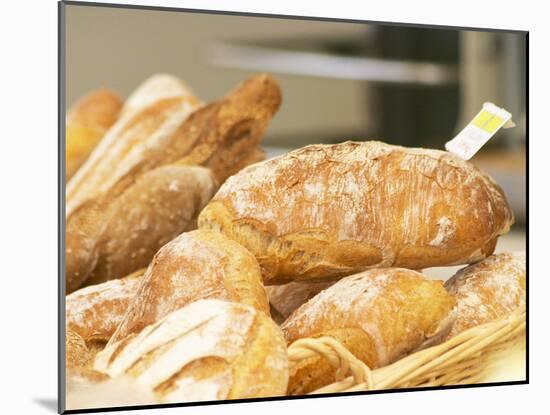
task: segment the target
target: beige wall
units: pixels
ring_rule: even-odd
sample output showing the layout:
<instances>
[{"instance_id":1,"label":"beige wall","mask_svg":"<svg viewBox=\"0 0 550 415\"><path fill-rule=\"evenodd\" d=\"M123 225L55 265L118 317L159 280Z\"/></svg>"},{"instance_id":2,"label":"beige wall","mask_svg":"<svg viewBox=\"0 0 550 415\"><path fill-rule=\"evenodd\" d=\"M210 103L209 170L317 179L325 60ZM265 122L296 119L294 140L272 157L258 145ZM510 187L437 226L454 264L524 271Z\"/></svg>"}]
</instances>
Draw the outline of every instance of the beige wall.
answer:
<instances>
[{"instance_id":1,"label":"beige wall","mask_svg":"<svg viewBox=\"0 0 550 415\"><path fill-rule=\"evenodd\" d=\"M253 40L315 36L324 35L331 38L353 35L363 36L366 29L364 25L233 16L75 6L68 6L66 15L67 31L66 59L67 69L67 100L68 106L87 91L100 87L113 88L126 97L141 81L156 72L173 73L186 81L203 101L215 99L234 87L240 81L254 72L216 67L206 62L202 54L205 44L214 40L233 39ZM282 86L284 103L270 127L265 142L273 145L309 134L311 143L321 141L314 136L318 132L329 134L350 131L364 130L366 125L365 83L351 81L275 74Z\"/></svg>"}]
</instances>

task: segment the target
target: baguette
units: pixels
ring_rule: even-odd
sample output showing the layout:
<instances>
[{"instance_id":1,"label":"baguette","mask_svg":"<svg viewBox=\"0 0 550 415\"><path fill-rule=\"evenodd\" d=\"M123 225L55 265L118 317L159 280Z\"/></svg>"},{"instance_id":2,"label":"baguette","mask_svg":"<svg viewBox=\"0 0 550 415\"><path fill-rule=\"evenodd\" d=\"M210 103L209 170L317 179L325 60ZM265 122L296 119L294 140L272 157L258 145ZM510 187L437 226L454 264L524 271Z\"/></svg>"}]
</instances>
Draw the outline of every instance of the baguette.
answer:
<instances>
[{"instance_id":1,"label":"baguette","mask_svg":"<svg viewBox=\"0 0 550 415\"><path fill-rule=\"evenodd\" d=\"M261 282L261 275L258 263L250 253L238 244L214 232L196 230L180 235L159 250L146 272L136 295L108 344L112 344L142 330L145 326L155 323L169 313L200 299L217 299L238 302L249 305L269 315L269 305L266 292Z\"/></svg>"},{"instance_id":2,"label":"baguette","mask_svg":"<svg viewBox=\"0 0 550 415\"><path fill-rule=\"evenodd\" d=\"M335 279L370 268L399 267L414 269L479 261L493 252L498 236L507 232L513 222L513 216L504 194L491 178L469 163L443 151L407 148L372 142L349 142L333 145L312 145L246 168L229 179L200 214L198 227L213 229L240 243L253 253L259 261L266 285L279 284L295 280Z\"/></svg>"},{"instance_id":3,"label":"baguette","mask_svg":"<svg viewBox=\"0 0 550 415\"><path fill-rule=\"evenodd\" d=\"M67 115L66 120L66 181L68 181L86 160L110 127L114 124L118 117L122 106L122 101L116 94L108 90L98 90L88 94L79 100L71 109Z\"/></svg>"},{"instance_id":4,"label":"baguette","mask_svg":"<svg viewBox=\"0 0 550 415\"><path fill-rule=\"evenodd\" d=\"M168 314L165 318L120 342L110 345L96 356L94 369L114 377L129 375L135 378L137 383L152 391L159 402L179 402L266 397L285 395L288 381L288 361L285 342L279 327L267 316L252 307L241 304L215 300L200 300Z\"/></svg>"},{"instance_id":5,"label":"baguette","mask_svg":"<svg viewBox=\"0 0 550 415\"><path fill-rule=\"evenodd\" d=\"M166 97L133 114L124 117L111 130L76 176L70 181L67 190L66 260L67 294L85 285L100 283L127 274L148 265L154 254L161 246L177 235L196 227L196 216L224 179L241 168L262 158L264 153L256 147L280 101L280 91L276 82L263 74L246 81L222 100L205 106L189 115L193 100L190 96ZM212 173L198 167L187 166L206 166Z\"/></svg>"},{"instance_id":6,"label":"baguette","mask_svg":"<svg viewBox=\"0 0 550 415\"><path fill-rule=\"evenodd\" d=\"M67 183L66 194L66 214L68 218L79 207L87 201L110 192L115 196L133 183L142 174L156 166L151 163L154 154L167 151L166 143L185 119L199 106L200 102L194 96L177 96L161 99L143 108L130 116L121 118L109 131L74 177Z\"/></svg>"},{"instance_id":7,"label":"baguette","mask_svg":"<svg viewBox=\"0 0 550 415\"><path fill-rule=\"evenodd\" d=\"M456 318L447 339L449 339L470 328L479 325L507 316L518 308L525 306L526 296L526 262L524 253L504 253L491 256L482 261L462 269L445 283L445 287L457 299Z\"/></svg>"},{"instance_id":8,"label":"baguette","mask_svg":"<svg viewBox=\"0 0 550 415\"><path fill-rule=\"evenodd\" d=\"M76 176L67 185L67 217L85 201L101 194L110 194L115 196L128 187L141 175L154 168L175 163L191 165L202 165L211 169L220 183L246 165L257 160L261 154L257 146L270 120L280 105L281 93L277 83L268 75L258 75L247 80L221 100L199 108L200 104L196 98L189 95L164 98L151 104L130 117L125 117L111 129Z\"/></svg>"},{"instance_id":9,"label":"baguette","mask_svg":"<svg viewBox=\"0 0 550 415\"><path fill-rule=\"evenodd\" d=\"M318 294L295 311L281 326L288 344L305 337L330 336L343 343L347 349L371 368L387 365L428 342L432 343L446 335L452 323L453 317L454 298L446 292L441 281L429 280L416 271L394 268L370 270L344 278ZM301 362L293 368L290 376L288 393L293 395L308 393L336 380L334 372L329 363L317 356Z\"/></svg>"}]
</instances>

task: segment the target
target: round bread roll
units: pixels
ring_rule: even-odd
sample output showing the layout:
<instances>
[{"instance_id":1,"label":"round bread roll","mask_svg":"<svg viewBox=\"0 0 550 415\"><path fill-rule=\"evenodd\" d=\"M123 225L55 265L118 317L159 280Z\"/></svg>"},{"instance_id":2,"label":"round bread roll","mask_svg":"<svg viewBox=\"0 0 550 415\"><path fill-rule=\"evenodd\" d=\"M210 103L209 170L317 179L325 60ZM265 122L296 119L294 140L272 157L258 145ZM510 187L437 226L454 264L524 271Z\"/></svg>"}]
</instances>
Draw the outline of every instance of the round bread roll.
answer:
<instances>
[{"instance_id":1,"label":"round bread roll","mask_svg":"<svg viewBox=\"0 0 550 415\"><path fill-rule=\"evenodd\" d=\"M399 267L414 269L475 262L493 253L498 236L507 232L513 222L513 215L502 191L492 179L471 164L447 152L432 150L407 148L371 141L367 142L349 142L333 145L312 145L251 166L229 178L199 216L199 228L215 229L246 247L259 261L266 284L277 284L297 280L337 278L370 268Z\"/></svg>"},{"instance_id":2,"label":"round bread roll","mask_svg":"<svg viewBox=\"0 0 550 415\"><path fill-rule=\"evenodd\" d=\"M288 361L285 342L280 329L268 316L252 307L241 304L217 300L199 300L169 314L158 322L143 329L139 334L130 336L121 342L109 346L97 355L93 368L114 377L126 374L136 378L137 383L153 391L160 402L177 402L234 399L285 395L288 381Z\"/></svg>"},{"instance_id":3,"label":"round bread roll","mask_svg":"<svg viewBox=\"0 0 550 415\"><path fill-rule=\"evenodd\" d=\"M145 271L139 271L124 278L111 280L107 282L87 287L74 292L66 297L66 325L67 329L81 336L89 347L95 343L105 346L122 320L130 303L136 294L143 275Z\"/></svg>"},{"instance_id":4,"label":"round bread roll","mask_svg":"<svg viewBox=\"0 0 550 415\"><path fill-rule=\"evenodd\" d=\"M465 330L506 316L520 307L525 306L526 294L526 262L524 253L505 253L491 256L480 262L462 269L444 284L447 289L457 300L456 317L448 337L453 337Z\"/></svg>"},{"instance_id":5,"label":"round bread roll","mask_svg":"<svg viewBox=\"0 0 550 415\"><path fill-rule=\"evenodd\" d=\"M182 234L167 244L158 251L144 276L140 288L109 343L117 342L132 333L139 332L142 328L159 320L171 312L197 300L208 298L239 302L252 306L269 315L269 305L266 292L262 284L260 268L253 255L240 245L218 233L205 230L198 230Z\"/></svg>"},{"instance_id":6,"label":"round bread roll","mask_svg":"<svg viewBox=\"0 0 550 415\"><path fill-rule=\"evenodd\" d=\"M428 279L418 272L405 269L390 268L365 271L345 278L321 292L299 308L283 323L282 329L288 344L302 338L311 337L331 336L345 345L347 349L371 368L381 367L398 359L404 355L429 343L437 342L447 334L453 319L453 308L456 300L444 290L443 282ZM335 371L326 360L320 357L313 357L302 361L291 369L288 392L293 395L308 393L335 381Z\"/></svg>"}]
</instances>

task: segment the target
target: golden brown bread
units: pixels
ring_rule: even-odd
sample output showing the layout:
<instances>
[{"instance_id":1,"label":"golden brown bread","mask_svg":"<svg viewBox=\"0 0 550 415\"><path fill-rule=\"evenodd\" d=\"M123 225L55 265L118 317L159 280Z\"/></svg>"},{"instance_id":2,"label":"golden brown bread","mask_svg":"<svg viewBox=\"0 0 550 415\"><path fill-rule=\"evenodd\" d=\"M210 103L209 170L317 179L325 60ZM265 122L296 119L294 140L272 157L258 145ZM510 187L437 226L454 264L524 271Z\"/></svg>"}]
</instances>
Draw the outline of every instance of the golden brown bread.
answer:
<instances>
[{"instance_id":1,"label":"golden brown bread","mask_svg":"<svg viewBox=\"0 0 550 415\"><path fill-rule=\"evenodd\" d=\"M383 366L422 346L426 342L447 334L453 319L453 308L456 301L445 290L441 281L429 280L416 271L396 268L368 270L367 271L344 278L318 294L291 314L281 327L288 344L302 338L311 337L330 336L343 343L355 356L363 361L371 368ZM307 393L335 381L334 369L322 357L313 357L299 363L291 370L288 393L296 395Z\"/></svg>"},{"instance_id":2,"label":"golden brown bread","mask_svg":"<svg viewBox=\"0 0 550 415\"><path fill-rule=\"evenodd\" d=\"M471 164L443 151L407 148L371 141L308 146L279 157L250 166L227 180L200 215L198 227L216 229L249 249L259 261L266 284L280 283L296 280L336 278L366 269L395 266L413 269L478 261L493 252L498 236L507 232L513 221L513 216L502 191L494 181Z\"/></svg>"},{"instance_id":3,"label":"golden brown bread","mask_svg":"<svg viewBox=\"0 0 550 415\"><path fill-rule=\"evenodd\" d=\"M288 379L288 364L285 341L279 328L268 316L252 307L241 304L216 300L199 300L169 314L165 318L120 342L110 345L95 358L94 369L115 377L126 374L136 378L137 383L153 391L160 402L180 402L261 397L285 395Z\"/></svg>"},{"instance_id":4,"label":"golden brown bread","mask_svg":"<svg viewBox=\"0 0 550 415\"><path fill-rule=\"evenodd\" d=\"M76 291L66 297L66 323L67 331L76 333L85 341L88 346L94 348L94 343L104 346L112 336L125 314L130 303L136 295L144 270L121 279L114 279L104 283L90 286Z\"/></svg>"},{"instance_id":5,"label":"golden brown bread","mask_svg":"<svg viewBox=\"0 0 550 415\"><path fill-rule=\"evenodd\" d=\"M65 334L66 340L65 358L67 370L86 367L91 361L92 357L84 339L77 333L69 329L67 329Z\"/></svg>"},{"instance_id":6,"label":"golden brown bread","mask_svg":"<svg viewBox=\"0 0 550 415\"><path fill-rule=\"evenodd\" d=\"M105 134L108 129L114 124L118 117L122 106L122 101L114 92L102 89L89 93L76 102L67 115L66 120L66 182L70 179L89 156L95 147Z\"/></svg>"},{"instance_id":7,"label":"golden brown bread","mask_svg":"<svg viewBox=\"0 0 550 415\"><path fill-rule=\"evenodd\" d=\"M462 269L445 283L445 287L457 299L456 318L448 338L453 337L467 329L508 315L520 307L525 306L526 294L526 262L524 253L504 253L491 256L482 261Z\"/></svg>"},{"instance_id":8,"label":"golden brown bread","mask_svg":"<svg viewBox=\"0 0 550 415\"><path fill-rule=\"evenodd\" d=\"M257 146L271 118L280 104L280 91L276 82L268 76L260 75L247 80L223 99L196 110L196 99L188 95L165 97L120 119L67 186L66 265L68 294L84 285L95 284L125 275L147 265L156 251L165 243L180 233L196 227L195 217L222 181L229 175L264 157ZM213 174L206 174L206 170L191 165L202 165L211 170Z\"/></svg>"},{"instance_id":9,"label":"golden brown bread","mask_svg":"<svg viewBox=\"0 0 550 415\"><path fill-rule=\"evenodd\" d=\"M190 165L202 165L211 169L220 183L252 161L257 161L259 153L257 146L272 117L280 105L281 93L277 83L268 75L257 75L245 81L221 100L199 108L199 101L191 95L162 98L129 117L123 117L109 132L85 164L68 184L66 193L67 201L66 211L68 216L85 201L106 193L115 196L128 187L141 175L154 168L175 163Z\"/></svg>"},{"instance_id":10,"label":"golden brown bread","mask_svg":"<svg viewBox=\"0 0 550 415\"><path fill-rule=\"evenodd\" d=\"M277 315L284 320L289 317L291 313L303 304L323 290L334 284L334 281L323 281L319 282L305 281L300 282L292 282L282 285L265 286L273 314L273 309L276 310Z\"/></svg>"},{"instance_id":11,"label":"golden brown bread","mask_svg":"<svg viewBox=\"0 0 550 415\"><path fill-rule=\"evenodd\" d=\"M67 294L85 285L96 284L126 275L148 265L155 252L167 242L182 232L196 228L196 216L214 193L217 187L215 180L209 170L198 166L167 165L146 173L124 192L113 198L103 197L88 201L77 209L67 220L66 229L66 274Z\"/></svg>"},{"instance_id":12,"label":"golden brown bread","mask_svg":"<svg viewBox=\"0 0 550 415\"><path fill-rule=\"evenodd\" d=\"M238 244L214 232L197 230L180 235L159 250L145 274L135 298L131 303L122 321L108 344L122 340L132 333L138 332L148 325L154 323L173 311L197 300L206 298L233 301L249 305L269 315L269 306L267 296L261 281L261 275L258 263L248 251Z\"/></svg>"},{"instance_id":13,"label":"golden brown bread","mask_svg":"<svg viewBox=\"0 0 550 415\"><path fill-rule=\"evenodd\" d=\"M194 96L177 96L159 100L143 108L130 116L120 118L118 122L111 128L81 168L67 184L66 193L66 216L69 217L75 210L86 202L104 194L110 193L115 197L119 193L130 186L142 174L158 166L151 163L150 158L156 153L162 153L167 151L167 142L181 124L199 105L199 101Z\"/></svg>"},{"instance_id":14,"label":"golden brown bread","mask_svg":"<svg viewBox=\"0 0 550 415\"><path fill-rule=\"evenodd\" d=\"M162 99L183 96L195 96L187 84L173 75L161 73L158 73L151 76L138 86L126 100L120 114L121 117L133 114L153 103Z\"/></svg>"}]
</instances>

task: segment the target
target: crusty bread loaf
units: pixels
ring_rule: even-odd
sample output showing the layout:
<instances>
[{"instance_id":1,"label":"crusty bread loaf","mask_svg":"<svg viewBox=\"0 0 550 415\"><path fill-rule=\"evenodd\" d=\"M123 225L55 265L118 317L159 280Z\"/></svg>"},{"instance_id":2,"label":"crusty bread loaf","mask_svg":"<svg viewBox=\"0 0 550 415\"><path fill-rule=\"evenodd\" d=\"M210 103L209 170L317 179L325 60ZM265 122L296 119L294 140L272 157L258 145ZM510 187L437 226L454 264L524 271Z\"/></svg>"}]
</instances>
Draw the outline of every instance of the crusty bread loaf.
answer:
<instances>
[{"instance_id":1,"label":"crusty bread loaf","mask_svg":"<svg viewBox=\"0 0 550 415\"><path fill-rule=\"evenodd\" d=\"M281 327L288 344L301 338L310 337L330 336L343 343L355 356L363 361L371 368L383 366L396 360L411 351L420 347L426 342L433 342L434 337L439 339L447 334L453 319L453 308L456 301L445 290L442 282L428 279L416 271L396 268L368 270L367 271L344 278L318 294L291 314ZM290 373L289 394L305 394L335 381L334 371L327 361L319 357L312 357L295 366Z\"/></svg>"},{"instance_id":2,"label":"crusty bread loaf","mask_svg":"<svg viewBox=\"0 0 550 415\"><path fill-rule=\"evenodd\" d=\"M336 278L366 269L394 266L415 269L437 266L476 262L492 253L499 235L506 233L513 221L513 216L502 191L493 180L471 164L443 151L407 148L371 141L367 142L349 142L333 145L312 145L246 168L228 180L199 216L199 227L218 230L243 245L253 253L260 263L266 284L281 283L292 280Z\"/></svg>"},{"instance_id":3,"label":"crusty bread loaf","mask_svg":"<svg viewBox=\"0 0 550 415\"><path fill-rule=\"evenodd\" d=\"M144 272L143 270L121 279L116 279L100 284L90 286L76 291L66 297L66 325L67 331L77 333L91 348L93 343L106 344L122 320L130 303L136 294Z\"/></svg>"},{"instance_id":4,"label":"crusty bread loaf","mask_svg":"<svg viewBox=\"0 0 550 415\"><path fill-rule=\"evenodd\" d=\"M171 312L197 300L207 298L239 302L252 306L269 315L269 306L267 296L261 281L261 275L258 263L248 251L238 244L215 232L197 230L192 232L184 233L161 248L147 270L137 293L115 333L110 340L110 344L123 339L132 333L138 332L146 326L159 320Z\"/></svg>"},{"instance_id":5,"label":"crusty bread loaf","mask_svg":"<svg viewBox=\"0 0 550 415\"><path fill-rule=\"evenodd\" d=\"M154 156L167 151L167 142L184 121L201 104L194 96L177 96L179 97L164 98L145 107L131 116L121 118L108 132L84 164L67 184L66 193L66 216L70 217L73 212L87 201L110 192L115 196L133 184L140 175L156 167L152 162Z\"/></svg>"},{"instance_id":6,"label":"crusty bread loaf","mask_svg":"<svg viewBox=\"0 0 550 415\"><path fill-rule=\"evenodd\" d=\"M136 88L126 100L120 114L121 117L131 116L142 109L162 99L185 96L194 96L193 92L185 82L172 75L163 73L158 73L152 75Z\"/></svg>"},{"instance_id":7,"label":"crusty bread loaf","mask_svg":"<svg viewBox=\"0 0 550 415\"><path fill-rule=\"evenodd\" d=\"M289 317L291 313L303 304L323 290L334 284L334 281L326 281L318 282L304 281L302 282L292 282L287 284L266 286L266 290L273 313L273 309L276 310L276 315L280 315L283 320Z\"/></svg>"},{"instance_id":8,"label":"crusty bread loaf","mask_svg":"<svg viewBox=\"0 0 550 415\"><path fill-rule=\"evenodd\" d=\"M145 174L130 187L116 198L103 197L88 201L77 209L67 220L66 229L66 274L67 294L85 285L96 284L126 275L147 266L157 250L170 240L182 232L196 228L196 219L197 215L214 193L217 187L215 180L208 169L197 166L168 165L153 170Z\"/></svg>"},{"instance_id":9,"label":"crusty bread loaf","mask_svg":"<svg viewBox=\"0 0 550 415\"><path fill-rule=\"evenodd\" d=\"M115 196L130 186L139 176L156 167L176 163L191 165L202 165L212 169L220 183L243 167L258 160L262 153L258 150L257 146L273 115L280 105L281 93L277 83L268 75L258 75L247 80L221 100L207 105L197 110L200 104L197 99L189 95L164 98L149 105L131 116L121 118L108 133L85 164L68 184L66 195L67 199L66 212L68 216L85 201L106 193Z\"/></svg>"},{"instance_id":10,"label":"crusty bread loaf","mask_svg":"<svg viewBox=\"0 0 550 415\"><path fill-rule=\"evenodd\" d=\"M96 357L94 368L114 377L126 374L136 378L138 384L145 386L154 392L160 402L180 402L276 396L285 394L288 380L288 363L285 342L279 327L266 315L252 307L241 304L216 300L200 300L168 314L165 318L120 342L110 345Z\"/></svg>"},{"instance_id":11,"label":"crusty bread loaf","mask_svg":"<svg viewBox=\"0 0 550 415\"><path fill-rule=\"evenodd\" d=\"M114 92L102 89L89 93L75 103L68 113L66 119L66 180L70 179L89 156L95 147L103 137L108 129L114 124L118 117L122 106L122 101Z\"/></svg>"},{"instance_id":12,"label":"crusty bread loaf","mask_svg":"<svg viewBox=\"0 0 550 415\"><path fill-rule=\"evenodd\" d=\"M491 256L482 261L462 269L445 283L445 287L457 299L456 312L456 318L448 338L452 337L467 329L508 315L520 307L525 306L526 296L526 262L524 253L504 253Z\"/></svg>"},{"instance_id":13,"label":"crusty bread loaf","mask_svg":"<svg viewBox=\"0 0 550 415\"><path fill-rule=\"evenodd\" d=\"M195 217L219 185L229 175L264 157L257 146L271 118L278 108L281 97L277 83L270 76L260 75L247 80L223 99L196 110L196 99L191 96L164 97L140 110L120 119L67 186L66 265L68 294L84 285L94 284L123 276L147 265L156 251L165 243L180 233L197 227ZM213 174L206 174L204 170L194 166L206 166Z\"/></svg>"}]
</instances>

